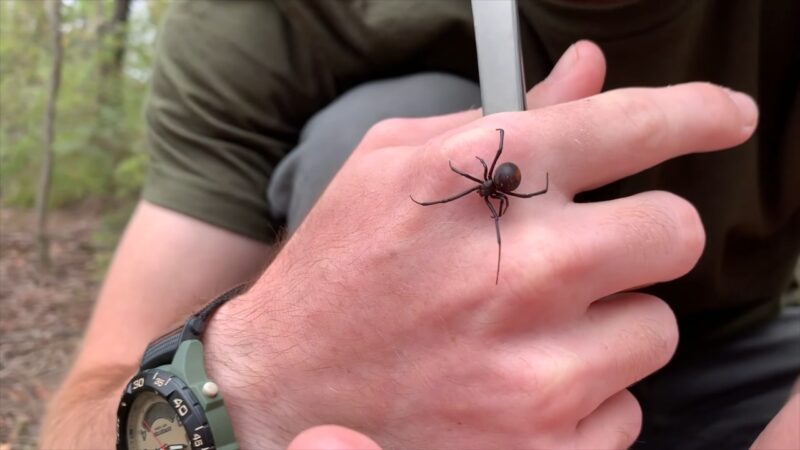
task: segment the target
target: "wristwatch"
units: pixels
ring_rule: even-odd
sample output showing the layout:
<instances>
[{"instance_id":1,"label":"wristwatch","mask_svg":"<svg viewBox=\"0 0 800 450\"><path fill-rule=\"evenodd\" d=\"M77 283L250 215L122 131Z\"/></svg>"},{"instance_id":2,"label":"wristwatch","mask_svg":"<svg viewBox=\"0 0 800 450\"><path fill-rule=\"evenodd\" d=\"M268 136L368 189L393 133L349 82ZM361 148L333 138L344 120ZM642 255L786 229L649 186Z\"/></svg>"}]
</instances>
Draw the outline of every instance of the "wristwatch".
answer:
<instances>
[{"instance_id":1,"label":"wristwatch","mask_svg":"<svg viewBox=\"0 0 800 450\"><path fill-rule=\"evenodd\" d=\"M217 385L206 376L201 338L208 319L218 307L246 290L247 285L240 285L222 294L197 313L191 316L184 325L150 343L144 353L138 373L130 380L124 391L117 411L116 432L116 446L118 450L238 450L230 420Z\"/></svg>"}]
</instances>

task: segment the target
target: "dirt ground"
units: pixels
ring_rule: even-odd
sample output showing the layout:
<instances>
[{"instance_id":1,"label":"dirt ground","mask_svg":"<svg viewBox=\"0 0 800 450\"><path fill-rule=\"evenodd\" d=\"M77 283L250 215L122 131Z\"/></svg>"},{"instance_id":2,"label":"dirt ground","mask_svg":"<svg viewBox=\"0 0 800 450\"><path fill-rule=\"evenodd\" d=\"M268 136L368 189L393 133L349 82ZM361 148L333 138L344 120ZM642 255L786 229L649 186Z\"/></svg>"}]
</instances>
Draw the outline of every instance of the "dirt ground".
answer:
<instances>
[{"instance_id":1,"label":"dirt ground","mask_svg":"<svg viewBox=\"0 0 800 450\"><path fill-rule=\"evenodd\" d=\"M34 216L29 212L0 207L0 450L34 448L46 405L71 362L90 312L98 285L98 280L92 236L101 224L100 213L90 208L53 212L50 218L52 267L48 272L37 268L35 240L33 234Z\"/></svg>"}]
</instances>

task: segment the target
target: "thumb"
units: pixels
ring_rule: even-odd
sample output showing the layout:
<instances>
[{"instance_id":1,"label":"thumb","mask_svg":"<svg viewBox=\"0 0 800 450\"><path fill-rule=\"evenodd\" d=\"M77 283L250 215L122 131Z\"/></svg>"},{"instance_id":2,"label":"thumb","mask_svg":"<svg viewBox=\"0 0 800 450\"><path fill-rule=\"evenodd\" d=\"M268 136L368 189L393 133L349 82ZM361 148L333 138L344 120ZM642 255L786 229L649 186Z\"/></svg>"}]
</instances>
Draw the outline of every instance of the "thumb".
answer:
<instances>
[{"instance_id":1,"label":"thumb","mask_svg":"<svg viewBox=\"0 0 800 450\"><path fill-rule=\"evenodd\" d=\"M287 448L287 450L380 450L380 446L368 437L360 433L350 429L333 425L324 425L311 428L304 431L294 438Z\"/></svg>"}]
</instances>

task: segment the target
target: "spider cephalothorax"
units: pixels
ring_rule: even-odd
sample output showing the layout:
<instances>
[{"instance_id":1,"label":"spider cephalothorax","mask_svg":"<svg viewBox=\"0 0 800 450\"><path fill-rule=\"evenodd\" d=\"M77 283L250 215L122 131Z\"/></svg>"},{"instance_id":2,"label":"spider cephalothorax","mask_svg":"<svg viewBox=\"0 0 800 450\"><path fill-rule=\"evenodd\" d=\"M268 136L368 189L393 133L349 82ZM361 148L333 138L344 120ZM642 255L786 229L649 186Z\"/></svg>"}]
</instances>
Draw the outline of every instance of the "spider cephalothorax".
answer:
<instances>
[{"instance_id":1,"label":"spider cephalothorax","mask_svg":"<svg viewBox=\"0 0 800 450\"><path fill-rule=\"evenodd\" d=\"M449 165L452 171L479 184L456 195L438 201L420 202L411 197L412 201L422 206L426 206L453 201L475 191L483 198L490 211L495 222L498 246L498 256L496 284L499 280L499 273L501 249L501 242L499 226L499 218L503 216L507 210L509 205L508 196L523 198L528 198L546 193L549 187L549 173L546 174L546 185L543 190L527 194L521 194L513 192L521 183L521 172L518 166L510 161L499 165L495 171L495 166L503 149L504 129L497 129L500 134L499 147L490 168L482 158L476 156L482 165L484 170L482 180L466 173L454 167L450 161ZM490 198L499 200L499 204L497 209L490 203Z\"/></svg>"}]
</instances>

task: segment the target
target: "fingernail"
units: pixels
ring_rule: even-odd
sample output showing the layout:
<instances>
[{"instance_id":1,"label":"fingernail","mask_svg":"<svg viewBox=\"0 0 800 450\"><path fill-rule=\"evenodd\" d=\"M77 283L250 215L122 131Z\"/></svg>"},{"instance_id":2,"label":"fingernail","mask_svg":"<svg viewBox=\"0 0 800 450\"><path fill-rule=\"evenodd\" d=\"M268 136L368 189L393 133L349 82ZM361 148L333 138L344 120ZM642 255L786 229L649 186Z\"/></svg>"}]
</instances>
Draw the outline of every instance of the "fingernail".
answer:
<instances>
[{"instance_id":1,"label":"fingernail","mask_svg":"<svg viewBox=\"0 0 800 450\"><path fill-rule=\"evenodd\" d=\"M748 95L741 92L726 89L727 93L739 109L740 116L743 122L743 129L749 132L755 127L758 117L758 108L754 100Z\"/></svg>"},{"instance_id":2,"label":"fingernail","mask_svg":"<svg viewBox=\"0 0 800 450\"><path fill-rule=\"evenodd\" d=\"M560 78L566 75L576 64L579 58L577 47L577 44L572 44L564 53L552 70L550 76L552 78Z\"/></svg>"}]
</instances>

